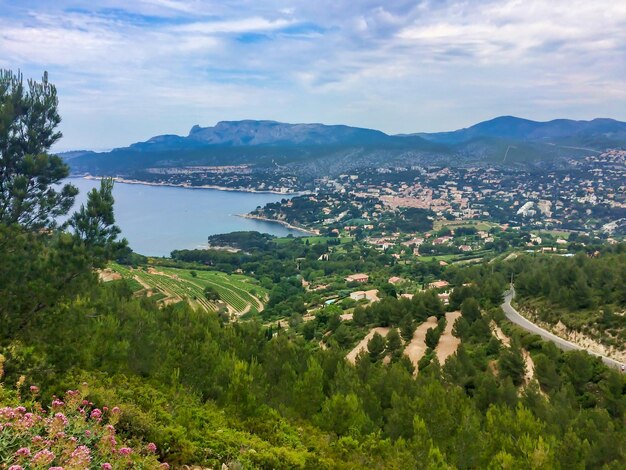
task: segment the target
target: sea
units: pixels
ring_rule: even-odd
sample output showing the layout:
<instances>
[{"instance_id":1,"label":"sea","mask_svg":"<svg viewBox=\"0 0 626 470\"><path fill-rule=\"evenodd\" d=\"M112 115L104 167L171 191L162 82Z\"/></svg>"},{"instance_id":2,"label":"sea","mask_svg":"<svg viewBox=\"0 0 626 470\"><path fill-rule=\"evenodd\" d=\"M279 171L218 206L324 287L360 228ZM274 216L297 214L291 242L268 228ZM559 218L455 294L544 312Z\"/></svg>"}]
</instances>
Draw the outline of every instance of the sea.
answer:
<instances>
[{"instance_id":1,"label":"sea","mask_svg":"<svg viewBox=\"0 0 626 470\"><path fill-rule=\"evenodd\" d=\"M291 196L278 194L219 190L215 189L189 188L135 184L115 182L113 192L115 203L114 209L116 222L133 251L148 256L169 256L172 250L206 248L208 235L240 231L257 231L281 237L288 236L303 236L307 233L286 227L278 223L249 219L237 216L249 212L270 202L277 202ZM99 188L100 184L98 180L79 178L68 178L65 182L70 182L80 190L72 212L86 202L88 192L94 188Z\"/></svg>"}]
</instances>

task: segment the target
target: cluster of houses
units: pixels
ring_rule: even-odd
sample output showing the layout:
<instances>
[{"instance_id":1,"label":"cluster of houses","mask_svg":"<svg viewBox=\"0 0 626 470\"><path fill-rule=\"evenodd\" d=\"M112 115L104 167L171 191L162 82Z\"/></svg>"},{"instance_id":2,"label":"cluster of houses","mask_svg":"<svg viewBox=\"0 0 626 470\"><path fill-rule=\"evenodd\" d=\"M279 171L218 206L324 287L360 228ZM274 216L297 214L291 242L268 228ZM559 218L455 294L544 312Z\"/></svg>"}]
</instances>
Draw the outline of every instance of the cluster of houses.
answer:
<instances>
[{"instance_id":1,"label":"cluster of houses","mask_svg":"<svg viewBox=\"0 0 626 470\"><path fill-rule=\"evenodd\" d=\"M440 300L446 305L449 303L449 298L450 294L448 289L450 285L448 281L442 280L437 280L429 284L427 288L442 291L437 294ZM358 290L351 293L350 298L357 301L362 300L366 300L370 302L375 302L379 300L378 289L372 289L370 290ZM365 284L369 282L369 275L362 273L358 273L356 274L352 274L344 278L347 283L354 283ZM393 276L388 279L388 283L394 285L399 285L407 281L399 276ZM412 299L413 295L411 294L401 294L401 297Z\"/></svg>"}]
</instances>

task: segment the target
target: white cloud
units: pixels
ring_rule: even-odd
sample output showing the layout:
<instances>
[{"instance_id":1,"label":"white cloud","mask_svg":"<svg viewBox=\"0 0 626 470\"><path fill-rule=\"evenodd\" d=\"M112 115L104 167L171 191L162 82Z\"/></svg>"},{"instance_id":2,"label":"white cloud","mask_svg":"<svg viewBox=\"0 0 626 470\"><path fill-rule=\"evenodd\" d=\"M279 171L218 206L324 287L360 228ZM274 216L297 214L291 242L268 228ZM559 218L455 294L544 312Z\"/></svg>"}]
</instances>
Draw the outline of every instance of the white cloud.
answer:
<instances>
[{"instance_id":1,"label":"white cloud","mask_svg":"<svg viewBox=\"0 0 626 470\"><path fill-rule=\"evenodd\" d=\"M579 118L603 115L626 119L626 4L612 0L581 1L517 0L470 2L459 0L396 0L392 2L332 0L296 3L284 0L144 0L133 2L118 0L94 0L87 9L79 0L27 0L7 8L0 19L0 65L22 69L36 78L47 68L61 95L66 145L111 147L160 133L184 130L196 122L206 125L218 120L252 117L286 120L342 122L396 132L450 129L500 114L522 114L528 118L573 117ZM109 123L98 130L94 123Z\"/></svg>"}]
</instances>

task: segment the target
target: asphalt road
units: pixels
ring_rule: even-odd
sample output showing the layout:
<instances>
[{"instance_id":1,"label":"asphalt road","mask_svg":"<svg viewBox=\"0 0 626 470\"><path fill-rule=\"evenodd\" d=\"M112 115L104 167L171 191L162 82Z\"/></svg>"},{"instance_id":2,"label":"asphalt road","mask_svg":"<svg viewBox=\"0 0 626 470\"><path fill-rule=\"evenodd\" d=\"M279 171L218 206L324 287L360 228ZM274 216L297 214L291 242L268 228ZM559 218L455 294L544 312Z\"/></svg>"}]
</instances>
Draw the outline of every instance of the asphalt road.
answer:
<instances>
[{"instance_id":1,"label":"asphalt road","mask_svg":"<svg viewBox=\"0 0 626 470\"><path fill-rule=\"evenodd\" d=\"M576 344L570 342L540 327L528 320L517 312L511 305L511 301L515 295L515 291L512 287L511 290L506 292L504 298L504 302L502 308L508 320L516 324L530 332L538 335L545 340L553 342L556 346L565 351L574 350L583 350L594 356L600 357L605 364L616 369L621 370L626 364L586 349Z\"/></svg>"}]
</instances>

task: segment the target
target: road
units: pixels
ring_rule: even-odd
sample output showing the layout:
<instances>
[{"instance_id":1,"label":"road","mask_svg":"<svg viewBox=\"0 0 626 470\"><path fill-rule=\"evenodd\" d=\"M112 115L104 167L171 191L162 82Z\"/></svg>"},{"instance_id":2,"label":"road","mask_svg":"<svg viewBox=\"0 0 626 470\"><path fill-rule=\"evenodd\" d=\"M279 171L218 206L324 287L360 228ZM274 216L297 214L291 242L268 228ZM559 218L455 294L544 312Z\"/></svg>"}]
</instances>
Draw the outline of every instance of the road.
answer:
<instances>
[{"instance_id":1,"label":"road","mask_svg":"<svg viewBox=\"0 0 626 470\"><path fill-rule=\"evenodd\" d=\"M590 354L601 358L606 365L621 370L626 364L602 355L590 350L585 349L578 345L570 342L540 327L528 320L517 312L511 305L511 301L515 295L515 291L513 287L505 293L504 300L502 307L507 319L528 331L541 337L545 340L553 342L556 346L565 351L574 350L584 350Z\"/></svg>"}]
</instances>

